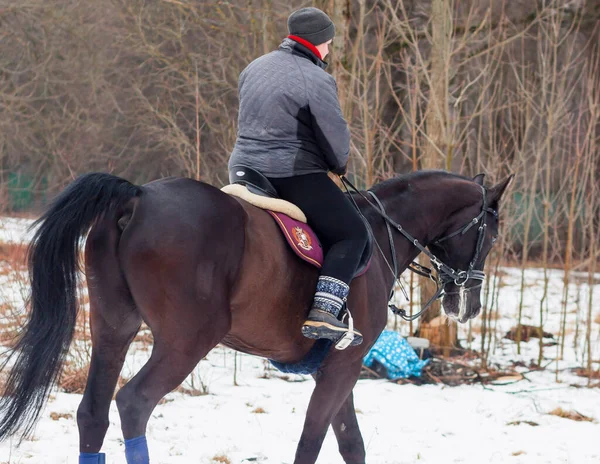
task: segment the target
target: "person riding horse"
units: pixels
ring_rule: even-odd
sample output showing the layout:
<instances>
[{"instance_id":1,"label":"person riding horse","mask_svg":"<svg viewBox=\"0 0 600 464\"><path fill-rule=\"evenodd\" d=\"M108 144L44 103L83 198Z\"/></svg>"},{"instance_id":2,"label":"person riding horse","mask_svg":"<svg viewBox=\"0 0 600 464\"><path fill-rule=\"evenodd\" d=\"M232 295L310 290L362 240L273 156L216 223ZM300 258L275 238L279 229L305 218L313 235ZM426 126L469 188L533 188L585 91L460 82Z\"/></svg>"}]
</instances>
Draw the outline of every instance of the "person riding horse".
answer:
<instances>
[{"instance_id":1,"label":"person riding horse","mask_svg":"<svg viewBox=\"0 0 600 464\"><path fill-rule=\"evenodd\" d=\"M368 230L345 196L327 176L326 170L343 173L348 159L349 133L340 111L333 79L323 70L324 62L304 40L321 42L317 51L323 58L334 31L331 21L316 10L301 10L290 18L291 32L302 35L284 41L279 50L256 60L241 76L240 136L230 163L245 162L265 172L282 196L299 205L319 232L327 251L324 267L314 295L315 271L287 252L278 227L267 212L241 201L202 181L171 177L139 185L107 173L88 173L71 182L33 226L35 233L27 250L31 287L26 323L3 365L8 372L0 397L0 440L31 432L64 366L76 330L80 300L77 293L80 262L85 261L92 349L85 391L77 412L80 464L105 464L105 453L101 452L107 431L112 398L117 402L127 464L150 464L146 435L148 422L161 399L182 383L204 357L219 343L241 352L266 357L290 372L313 373L315 383L293 463L315 464L329 428L334 430L341 456L346 463L365 464L366 451L356 415L352 391L360 375L364 357L387 325L389 296L397 278L421 252L429 256L443 294L442 307L447 315L463 324L480 313L485 260L498 236L500 201L513 176L492 187L484 187L482 174L473 179L444 171L421 171L383 181L356 195L369 226ZM153 335L152 354L142 368L114 395L127 350L144 322ZM316 343L302 336L348 339L349 330L336 319L347 297L362 333L352 341L363 344L347 350L332 349L328 340ZM366 244L372 240L390 244L373 255L370 269L354 283L351 296L348 287ZM305 324L300 316L314 294L313 308ZM84 258L80 245L86 237Z\"/></svg>"},{"instance_id":2,"label":"person riding horse","mask_svg":"<svg viewBox=\"0 0 600 464\"><path fill-rule=\"evenodd\" d=\"M320 238L325 252L324 261L309 315L302 328L302 333L309 338L325 338L336 341L349 331L349 327L338 319L348 296L350 283L355 275L369 240L369 232L358 212L345 195L328 176L328 170L339 175L345 173L349 155L350 132L340 108L335 79L325 71L328 64L324 61L335 33L335 25L323 11L312 7L298 10L290 15L288 21L289 36L284 39L278 50L259 57L245 68L239 77L239 100L238 137L229 161L229 167L242 166L252 168L268 178L281 198L299 206L305 214L308 222ZM362 344L362 334L355 329L352 345Z\"/></svg>"}]
</instances>

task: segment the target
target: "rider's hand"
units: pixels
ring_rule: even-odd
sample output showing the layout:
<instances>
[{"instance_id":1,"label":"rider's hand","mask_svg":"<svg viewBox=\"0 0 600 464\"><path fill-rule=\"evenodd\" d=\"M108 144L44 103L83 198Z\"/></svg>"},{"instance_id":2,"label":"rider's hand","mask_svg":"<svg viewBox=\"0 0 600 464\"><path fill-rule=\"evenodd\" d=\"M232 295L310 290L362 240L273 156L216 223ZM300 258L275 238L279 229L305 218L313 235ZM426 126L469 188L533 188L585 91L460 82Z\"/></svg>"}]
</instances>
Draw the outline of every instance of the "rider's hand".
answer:
<instances>
[{"instance_id":1,"label":"rider's hand","mask_svg":"<svg viewBox=\"0 0 600 464\"><path fill-rule=\"evenodd\" d=\"M331 171L332 172L338 176L345 175L347 171L347 165L346 165L342 167Z\"/></svg>"}]
</instances>

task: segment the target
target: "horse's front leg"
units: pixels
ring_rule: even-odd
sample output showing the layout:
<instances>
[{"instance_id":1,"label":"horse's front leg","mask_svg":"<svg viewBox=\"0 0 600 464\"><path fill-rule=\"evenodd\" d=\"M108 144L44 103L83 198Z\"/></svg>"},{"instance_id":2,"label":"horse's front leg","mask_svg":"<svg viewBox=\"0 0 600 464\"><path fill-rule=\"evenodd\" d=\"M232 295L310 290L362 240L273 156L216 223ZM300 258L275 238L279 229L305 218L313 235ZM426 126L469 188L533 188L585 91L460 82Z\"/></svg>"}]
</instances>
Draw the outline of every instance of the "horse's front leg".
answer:
<instances>
[{"instance_id":1,"label":"horse's front leg","mask_svg":"<svg viewBox=\"0 0 600 464\"><path fill-rule=\"evenodd\" d=\"M348 396L335 416L331 424L337 438L339 450L346 464L365 464L366 455L362 436L359 427L355 411L352 391Z\"/></svg>"},{"instance_id":2,"label":"horse's front leg","mask_svg":"<svg viewBox=\"0 0 600 464\"><path fill-rule=\"evenodd\" d=\"M362 358L358 356L358 359L349 364L331 359L325 363L315 376L316 384L309 405L302 434L297 449L294 464L315 464L330 424L350 394L359 376ZM359 435L358 427L356 429Z\"/></svg>"}]
</instances>

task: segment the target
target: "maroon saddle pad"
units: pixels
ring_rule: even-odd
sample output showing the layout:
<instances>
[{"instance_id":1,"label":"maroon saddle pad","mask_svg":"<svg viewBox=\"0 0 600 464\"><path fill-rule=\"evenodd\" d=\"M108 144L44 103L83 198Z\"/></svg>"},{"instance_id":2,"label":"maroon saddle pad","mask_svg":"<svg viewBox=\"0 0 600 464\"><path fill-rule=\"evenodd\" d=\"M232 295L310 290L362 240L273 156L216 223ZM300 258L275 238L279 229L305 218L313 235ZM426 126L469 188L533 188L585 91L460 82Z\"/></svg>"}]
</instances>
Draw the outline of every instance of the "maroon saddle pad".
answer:
<instances>
[{"instance_id":1,"label":"maroon saddle pad","mask_svg":"<svg viewBox=\"0 0 600 464\"><path fill-rule=\"evenodd\" d=\"M320 269L323 264L324 255L322 247L317 236L311 227L307 224L296 220L283 213L266 210L274 219L279 226L287 242L291 248L300 258L316 267ZM357 277L365 273L368 269L370 262L356 275Z\"/></svg>"}]
</instances>

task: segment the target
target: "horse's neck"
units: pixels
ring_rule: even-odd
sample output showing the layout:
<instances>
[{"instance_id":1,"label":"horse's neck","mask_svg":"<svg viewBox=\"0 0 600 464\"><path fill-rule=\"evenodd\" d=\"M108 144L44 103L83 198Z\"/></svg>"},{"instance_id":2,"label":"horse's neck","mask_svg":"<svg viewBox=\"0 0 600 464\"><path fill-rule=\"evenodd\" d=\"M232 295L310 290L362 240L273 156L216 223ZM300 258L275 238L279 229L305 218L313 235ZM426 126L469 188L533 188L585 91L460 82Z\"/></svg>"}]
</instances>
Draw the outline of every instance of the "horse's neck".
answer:
<instances>
[{"instance_id":1,"label":"horse's neck","mask_svg":"<svg viewBox=\"0 0 600 464\"><path fill-rule=\"evenodd\" d=\"M395 195L392 189L377 194L384 207L388 216L400 225L423 246L427 246L431 241L445 230L446 225L448 205L443 195L432 195L433 191L421 190L416 191L420 193L409 194L407 193ZM406 269L409 265L420 253L413 243L392 227L392 232L399 274ZM390 263L391 253L387 229L384 222L371 212L371 223L375 237L382 249L386 258Z\"/></svg>"}]
</instances>

